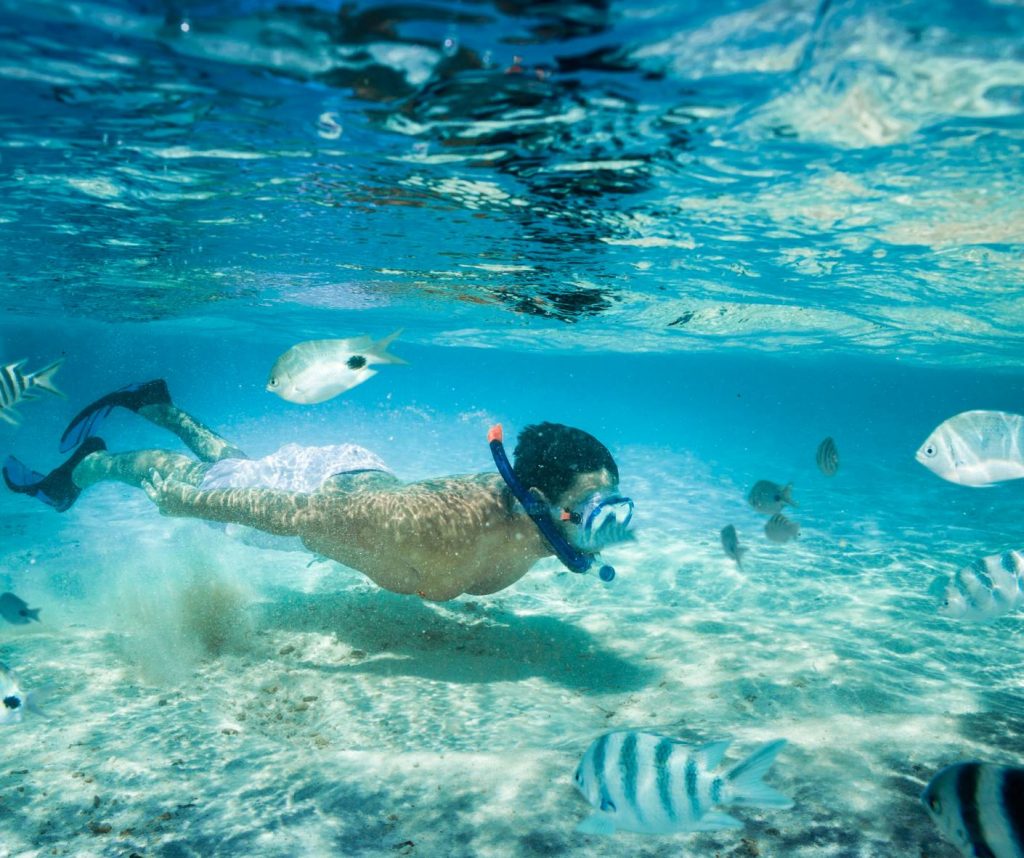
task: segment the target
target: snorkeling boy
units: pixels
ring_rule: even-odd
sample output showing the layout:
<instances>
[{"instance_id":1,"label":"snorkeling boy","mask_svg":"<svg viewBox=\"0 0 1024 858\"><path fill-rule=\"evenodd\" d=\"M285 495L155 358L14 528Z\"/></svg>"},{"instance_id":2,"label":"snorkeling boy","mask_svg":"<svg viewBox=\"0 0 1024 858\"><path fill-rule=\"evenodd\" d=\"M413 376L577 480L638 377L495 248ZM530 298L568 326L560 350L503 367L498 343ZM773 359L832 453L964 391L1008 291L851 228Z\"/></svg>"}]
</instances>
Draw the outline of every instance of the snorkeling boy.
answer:
<instances>
[{"instance_id":1,"label":"snorkeling boy","mask_svg":"<svg viewBox=\"0 0 1024 858\"><path fill-rule=\"evenodd\" d=\"M306 448L291 444L255 461L172 403L164 380L124 387L87 406L72 420L61 439L62 453L78 447L67 461L44 477L10 456L3 466L3 477L10 490L36 497L61 512L71 507L82 490L100 481L115 480L144 489L162 514L244 526L270 535L298 538L304 548L359 571L386 590L442 602L462 594L487 595L511 586L542 558L556 554L571 570L584 573L604 546L627 538L634 502L618 495L618 468L610 453L597 439L582 430L547 422L526 427L518 436L514 468L505 456L499 426L492 428L489 442L499 473L448 477L403 484L373 452L352 444ZM157 449L112 454L94 432L114 407L123 407L176 434L197 458ZM600 577L609 581L615 571L604 565Z\"/></svg>"}]
</instances>

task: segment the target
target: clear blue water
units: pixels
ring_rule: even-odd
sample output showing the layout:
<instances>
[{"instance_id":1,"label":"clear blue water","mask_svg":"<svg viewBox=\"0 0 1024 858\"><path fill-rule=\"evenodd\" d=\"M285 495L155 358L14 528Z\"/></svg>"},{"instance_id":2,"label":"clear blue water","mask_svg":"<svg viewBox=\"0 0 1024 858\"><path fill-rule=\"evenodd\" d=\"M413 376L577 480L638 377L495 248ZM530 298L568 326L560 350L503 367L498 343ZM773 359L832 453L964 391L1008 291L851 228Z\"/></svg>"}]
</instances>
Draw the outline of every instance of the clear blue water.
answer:
<instances>
[{"instance_id":1,"label":"clear blue water","mask_svg":"<svg viewBox=\"0 0 1024 858\"><path fill-rule=\"evenodd\" d=\"M23 404L21 427L0 423L0 449L43 471L60 463L56 439L81 405L127 382L166 377L176 402L256 456L286 444L360 443L380 454L403 480L491 470L486 428L552 420L588 429L612 449L637 510L637 541L608 552L620 575L609 588L545 559L509 590L437 605L380 591L353 569L244 545L200 522L160 517L143 493L115 484L93 487L64 515L7 492L0 493L0 585L43 609L38 626L0 625L0 657L31 687L49 687L48 716L5 728L0 747L0 855L846 856L951 856L917 798L932 773L954 760L1024 761L1020 616L975 625L939 617L927 586L978 557L1021 546L1022 482L980 490L944 483L913 461L914 450L941 420L966 409L1024 410L1024 119L1024 8L1015 3L478 3L318 5L0 2L0 296L0 361L66 359L55 380L68 396ZM737 810L746 827L717 834L584 836L573 829L591 811L572 787L572 771L589 742L609 728L655 729L696 743L733 736L732 760L775 736L789 739L768 780L796 801L791 811ZM320 406L291 405L263 390L273 359L304 338L386 334L403 326L395 351L409 361ZM744 496L759 478L794 483L801 539L771 544ZM112 449L181 445L152 425L121 411L103 429ZM843 463L832 480L816 471L813 452L824 435L835 437ZM750 551L741 573L722 553L718 530L732 522Z\"/></svg>"}]
</instances>

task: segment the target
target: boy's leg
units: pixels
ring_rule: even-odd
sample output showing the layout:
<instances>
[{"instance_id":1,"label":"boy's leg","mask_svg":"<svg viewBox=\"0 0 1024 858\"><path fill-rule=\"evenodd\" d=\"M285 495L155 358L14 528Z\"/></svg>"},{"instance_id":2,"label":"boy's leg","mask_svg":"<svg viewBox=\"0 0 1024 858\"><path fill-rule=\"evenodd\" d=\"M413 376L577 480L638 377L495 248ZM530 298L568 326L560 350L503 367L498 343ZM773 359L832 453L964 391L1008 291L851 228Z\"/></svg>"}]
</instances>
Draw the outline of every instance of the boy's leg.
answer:
<instances>
[{"instance_id":1,"label":"boy's leg","mask_svg":"<svg viewBox=\"0 0 1024 858\"><path fill-rule=\"evenodd\" d=\"M142 487L142 480L156 471L165 477L171 477L193 485L199 485L209 465L184 455L160 450L149 450L115 454L107 452L103 439L93 436L85 439L69 459L45 475L34 471L12 456L8 457L2 468L3 479L11 491L34 497L61 512L70 508L85 487L104 480L116 480L138 487Z\"/></svg>"},{"instance_id":2,"label":"boy's leg","mask_svg":"<svg viewBox=\"0 0 1024 858\"><path fill-rule=\"evenodd\" d=\"M74 468L70 477L79 491L101 481L115 480L137 487L155 471L164 479L171 478L196 486L200 484L209 465L181 454L163 450L152 449L119 453L112 453L102 450L86 455Z\"/></svg>"},{"instance_id":3,"label":"boy's leg","mask_svg":"<svg viewBox=\"0 0 1024 858\"><path fill-rule=\"evenodd\" d=\"M159 403L140 407L137 412L151 422L170 431L180 438L197 457L204 462L214 462L228 458L248 458L243 451L234 446L187 413L170 403Z\"/></svg>"},{"instance_id":4,"label":"boy's leg","mask_svg":"<svg viewBox=\"0 0 1024 858\"><path fill-rule=\"evenodd\" d=\"M61 452L69 452L90 437L94 437L102 423L116 406L136 412L155 424L174 433L203 461L211 462L226 458L246 458L245 454L173 404L164 379L157 379L149 382L133 384L112 392L89 404L74 417L65 430L60 443Z\"/></svg>"}]
</instances>

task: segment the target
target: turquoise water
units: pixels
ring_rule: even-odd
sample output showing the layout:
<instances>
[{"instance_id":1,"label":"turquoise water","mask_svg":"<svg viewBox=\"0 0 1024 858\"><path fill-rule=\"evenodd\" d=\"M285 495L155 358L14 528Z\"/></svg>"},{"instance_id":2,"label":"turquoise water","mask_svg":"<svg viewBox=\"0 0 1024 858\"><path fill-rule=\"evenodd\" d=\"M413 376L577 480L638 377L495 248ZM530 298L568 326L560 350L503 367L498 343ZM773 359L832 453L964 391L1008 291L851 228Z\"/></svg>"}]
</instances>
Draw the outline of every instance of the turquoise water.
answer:
<instances>
[{"instance_id":1,"label":"turquoise water","mask_svg":"<svg viewBox=\"0 0 1024 858\"><path fill-rule=\"evenodd\" d=\"M0 364L26 357L28 370L65 356L55 381L66 394L19 405L20 427L0 422L0 449L43 472L61 463L57 439L82 405L125 383L165 377L176 402L255 457L286 444L360 443L380 455L403 481L493 470L486 430L500 420L508 437L542 419L580 426L610 447L636 509L636 541L605 552L619 574L609 587L547 558L503 592L437 604L381 591L357 572L301 553L252 548L199 521L162 517L142 492L114 483L90 488L66 514L0 491L0 587L43 609L39 625L0 625L0 656L29 688L48 688L47 715L3 728L0 747L0 855L285 856L952 856L917 799L932 774L958 759L1024 762L1020 615L981 625L939 617L928 585L979 557L1021 547L1022 481L976 490L941 481L914 461L914 451L939 422L965 409L1024 410L1024 159L1024 9L1013 3L649 3L356 5L0 3L0 273ZM792 810L733 809L745 828L711 834L593 836L574 832L590 811L571 780L584 749L607 729L657 730L697 744L731 736L730 762L778 736L788 740L767 780L795 801ZM263 389L276 356L303 339L387 334L400 328L393 350L408 361L319 406L291 405ZM794 483L799 540L770 544L745 495L759 478ZM112 450L182 445L139 417L119 410L101 431ZM749 551L742 571L723 554L718 531L731 522ZM832 479L816 470L814 450L830 434L842 460Z\"/></svg>"}]
</instances>

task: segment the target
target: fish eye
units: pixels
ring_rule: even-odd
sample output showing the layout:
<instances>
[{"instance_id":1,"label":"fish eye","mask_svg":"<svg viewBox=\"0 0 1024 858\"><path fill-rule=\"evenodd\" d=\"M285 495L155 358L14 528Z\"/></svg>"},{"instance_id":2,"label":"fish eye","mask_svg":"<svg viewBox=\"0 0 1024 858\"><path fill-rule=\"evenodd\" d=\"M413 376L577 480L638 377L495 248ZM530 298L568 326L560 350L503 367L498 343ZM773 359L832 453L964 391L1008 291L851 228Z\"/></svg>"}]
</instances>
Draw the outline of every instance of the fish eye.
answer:
<instances>
[{"instance_id":1,"label":"fish eye","mask_svg":"<svg viewBox=\"0 0 1024 858\"><path fill-rule=\"evenodd\" d=\"M936 454L936 449L934 445L930 444L924 448L924 454L930 458Z\"/></svg>"},{"instance_id":2,"label":"fish eye","mask_svg":"<svg viewBox=\"0 0 1024 858\"><path fill-rule=\"evenodd\" d=\"M941 813L941 803L940 798L936 795L932 795L929 799L928 803L930 808L937 813Z\"/></svg>"},{"instance_id":3,"label":"fish eye","mask_svg":"<svg viewBox=\"0 0 1024 858\"><path fill-rule=\"evenodd\" d=\"M275 377L271 377L269 381L269 385L272 389L273 388L277 387L279 383L277 378Z\"/></svg>"}]
</instances>

